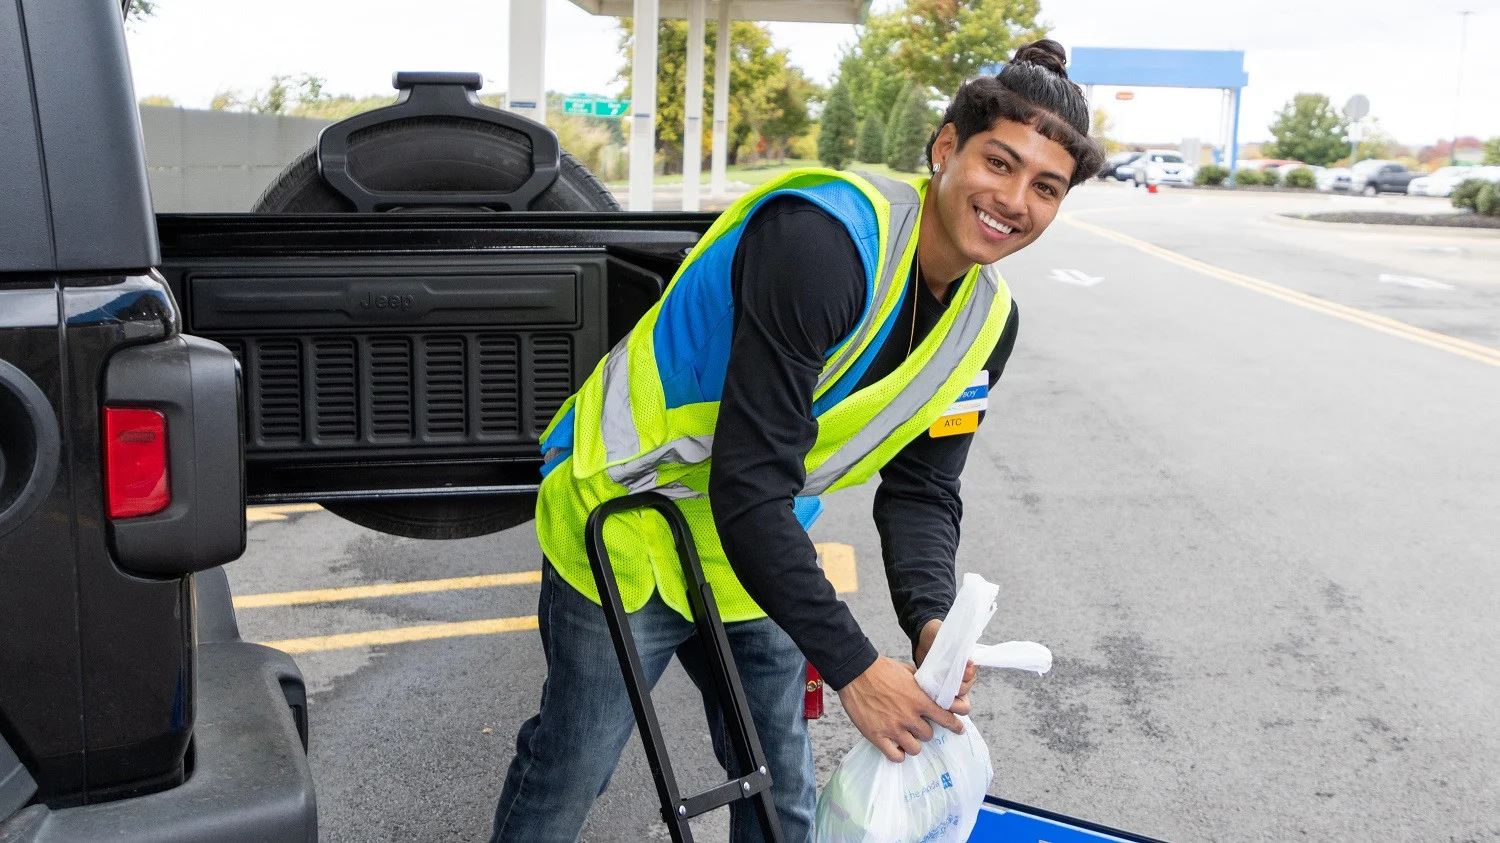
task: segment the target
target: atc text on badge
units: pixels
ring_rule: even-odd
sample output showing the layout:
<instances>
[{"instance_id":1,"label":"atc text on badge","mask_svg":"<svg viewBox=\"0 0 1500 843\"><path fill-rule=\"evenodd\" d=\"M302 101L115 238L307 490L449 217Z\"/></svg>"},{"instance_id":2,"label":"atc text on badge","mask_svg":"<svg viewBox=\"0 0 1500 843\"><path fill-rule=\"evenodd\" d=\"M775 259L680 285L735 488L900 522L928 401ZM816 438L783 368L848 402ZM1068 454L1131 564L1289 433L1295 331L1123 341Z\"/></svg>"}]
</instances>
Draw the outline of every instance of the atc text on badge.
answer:
<instances>
[{"instance_id":1,"label":"atc text on badge","mask_svg":"<svg viewBox=\"0 0 1500 843\"><path fill-rule=\"evenodd\" d=\"M987 410L988 406L989 379L987 371L980 371L971 385L964 390L957 399L929 429L929 435L935 437L972 433L977 430L980 412Z\"/></svg>"}]
</instances>

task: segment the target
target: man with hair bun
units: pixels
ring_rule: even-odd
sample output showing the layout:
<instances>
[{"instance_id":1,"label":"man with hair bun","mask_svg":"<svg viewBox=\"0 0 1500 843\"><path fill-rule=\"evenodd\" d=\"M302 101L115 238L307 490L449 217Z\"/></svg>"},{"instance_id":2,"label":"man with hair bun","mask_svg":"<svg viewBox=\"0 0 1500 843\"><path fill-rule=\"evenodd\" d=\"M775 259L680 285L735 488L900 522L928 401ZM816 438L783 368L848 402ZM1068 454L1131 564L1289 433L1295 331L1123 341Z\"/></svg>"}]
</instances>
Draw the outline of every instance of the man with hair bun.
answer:
<instances>
[{"instance_id":1,"label":"man with hair bun","mask_svg":"<svg viewBox=\"0 0 1500 843\"><path fill-rule=\"evenodd\" d=\"M802 713L804 658L818 669L861 734L895 762L918 752L935 724L958 732L974 676L972 665L950 711L938 707L916 684L911 666L878 653L820 570L807 529L821 510L818 495L882 475L873 510L897 618L920 664L956 594L955 560L962 512L959 480L972 438L1015 343L1019 314L995 263L1033 243L1053 221L1068 190L1093 176L1103 163L1082 92L1067 76L1062 45L1046 39L1022 46L999 74L969 80L958 89L927 149L931 175L910 181L820 169L796 170L744 196L725 211L684 262L662 299L608 355L543 434L544 468L535 526L546 560L538 618L548 669L538 714L522 725L494 822L495 841L570 841L578 836L593 800L606 786L635 723L584 550L584 522L600 502L653 489L673 497L687 519L717 601L774 782L773 799L787 840L811 840L816 799L812 754ZM610 519L604 535L647 680L654 684L675 654L702 692L716 752L728 767L722 719L693 626L670 534L658 515L641 512ZM760 840L752 808L740 801L732 810L732 840Z\"/></svg>"}]
</instances>

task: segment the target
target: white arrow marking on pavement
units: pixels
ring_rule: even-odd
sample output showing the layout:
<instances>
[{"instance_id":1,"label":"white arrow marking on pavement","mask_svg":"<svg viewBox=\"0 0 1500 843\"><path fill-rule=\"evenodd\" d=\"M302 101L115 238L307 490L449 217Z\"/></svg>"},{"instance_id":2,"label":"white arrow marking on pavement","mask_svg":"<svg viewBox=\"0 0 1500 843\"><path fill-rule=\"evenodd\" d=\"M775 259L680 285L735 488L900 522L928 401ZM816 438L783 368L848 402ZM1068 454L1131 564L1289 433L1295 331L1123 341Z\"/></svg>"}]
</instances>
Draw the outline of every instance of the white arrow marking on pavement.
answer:
<instances>
[{"instance_id":1,"label":"white arrow marking on pavement","mask_svg":"<svg viewBox=\"0 0 1500 843\"><path fill-rule=\"evenodd\" d=\"M1442 282L1426 278L1388 274L1380 274L1378 278L1379 282L1397 284L1421 289L1436 290L1450 290L1455 289L1452 285Z\"/></svg>"},{"instance_id":2,"label":"white arrow marking on pavement","mask_svg":"<svg viewBox=\"0 0 1500 843\"><path fill-rule=\"evenodd\" d=\"M1052 280L1081 286L1088 287L1101 283L1104 279L1100 277L1090 276L1080 270L1054 269L1051 275Z\"/></svg>"}]
</instances>

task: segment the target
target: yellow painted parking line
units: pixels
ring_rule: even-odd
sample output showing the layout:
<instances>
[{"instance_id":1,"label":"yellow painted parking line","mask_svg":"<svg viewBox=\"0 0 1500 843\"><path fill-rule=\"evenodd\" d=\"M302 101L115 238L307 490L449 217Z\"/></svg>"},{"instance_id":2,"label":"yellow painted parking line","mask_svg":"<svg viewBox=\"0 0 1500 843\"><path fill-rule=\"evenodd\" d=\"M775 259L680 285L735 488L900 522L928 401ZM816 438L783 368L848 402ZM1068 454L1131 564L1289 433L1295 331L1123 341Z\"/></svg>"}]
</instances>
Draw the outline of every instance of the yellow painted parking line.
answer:
<instances>
[{"instance_id":1,"label":"yellow painted parking line","mask_svg":"<svg viewBox=\"0 0 1500 843\"><path fill-rule=\"evenodd\" d=\"M1073 226L1177 265L1278 299L1294 305L1495 367L1500 367L1500 350L1424 329L1393 319L1344 305L1253 277L1218 267L1106 228L1082 221L1069 214L1063 214L1060 219Z\"/></svg>"},{"instance_id":2,"label":"yellow painted parking line","mask_svg":"<svg viewBox=\"0 0 1500 843\"><path fill-rule=\"evenodd\" d=\"M259 642L291 654L307 653L537 629L536 615L417 626ZM236 609L309 604L378 597L541 582L540 570L514 573L328 589L247 595L233 598ZM855 554L852 545L840 543L821 543L816 545L825 574L838 593L850 593L858 590Z\"/></svg>"},{"instance_id":3,"label":"yellow painted parking line","mask_svg":"<svg viewBox=\"0 0 1500 843\"><path fill-rule=\"evenodd\" d=\"M280 521L287 520L287 514L302 513L316 511L322 509L321 505L314 503L249 507L246 511L246 518L247 522Z\"/></svg>"},{"instance_id":4,"label":"yellow painted parking line","mask_svg":"<svg viewBox=\"0 0 1500 843\"><path fill-rule=\"evenodd\" d=\"M815 546L820 556L825 575L839 593L849 593L858 591L858 580L855 559L854 548L848 544L838 543L820 543Z\"/></svg>"},{"instance_id":5,"label":"yellow painted parking line","mask_svg":"<svg viewBox=\"0 0 1500 843\"><path fill-rule=\"evenodd\" d=\"M290 654L298 654L468 636L538 629L537 616L526 616L404 627L391 629L261 642L265 645Z\"/></svg>"},{"instance_id":6,"label":"yellow painted parking line","mask_svg":"<svg viewBox=\"0 0 1500 843\"><path fill-rule=\"evenodd\" d=\"M359 586L236 596L232 599L236 609L309 604L456 590L539 583L542 579L540 570L509 573Z\"/></svg>"}]
</instances>

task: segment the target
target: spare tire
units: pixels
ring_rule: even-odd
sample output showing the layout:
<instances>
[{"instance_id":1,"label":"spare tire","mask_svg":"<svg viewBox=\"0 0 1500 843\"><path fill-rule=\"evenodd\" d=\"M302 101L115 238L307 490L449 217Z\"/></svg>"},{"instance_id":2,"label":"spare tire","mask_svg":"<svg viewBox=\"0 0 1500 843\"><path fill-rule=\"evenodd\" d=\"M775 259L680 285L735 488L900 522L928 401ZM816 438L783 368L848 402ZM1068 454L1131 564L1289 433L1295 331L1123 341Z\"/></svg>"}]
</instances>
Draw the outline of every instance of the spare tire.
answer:
<instances>
[{"instance_id":1,"label":"spare tire","mask_svg":"<svg viewBox=\"0 0 1500 843\"><path fill-rule=\"evenodd\" d=\"M531 172L531 143L525 135L493 124L462 118L422 117L393 120L356 133L350 139L347 153L353 177L368 188L381 191L485 191L506 194L523 184ZM324 502L325 508L348 521L385 533L421 539L459 539L497 532L530 521L535 512L536 494L430 498L397 498ZM353 212L354 206L320 177L315 148L295 159L276 178L252 207L255 212L282 213ZM533 201L530 209L546 211L620 211L620 206L606 188L580 161L563 151L556 181ZM423 206L421 212L470 211L475 209Z\"/></svg>"}]
</instances>

